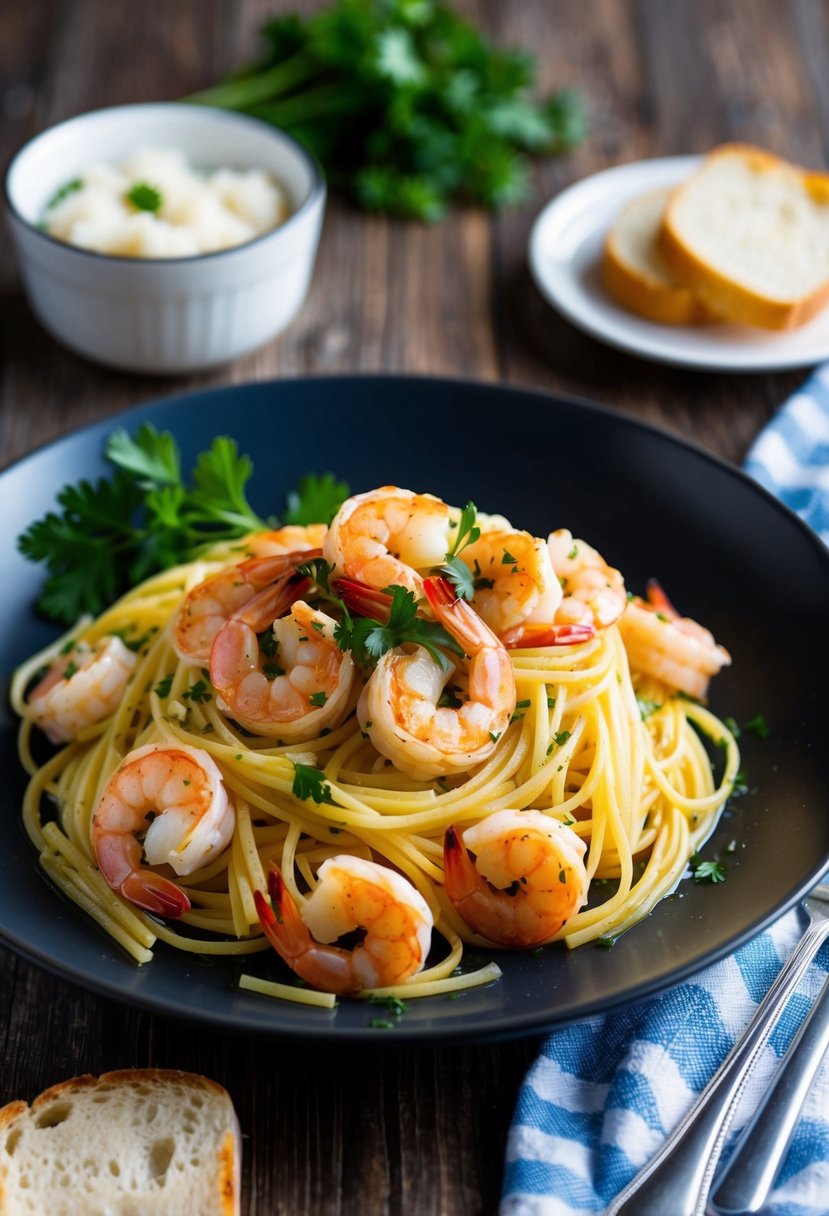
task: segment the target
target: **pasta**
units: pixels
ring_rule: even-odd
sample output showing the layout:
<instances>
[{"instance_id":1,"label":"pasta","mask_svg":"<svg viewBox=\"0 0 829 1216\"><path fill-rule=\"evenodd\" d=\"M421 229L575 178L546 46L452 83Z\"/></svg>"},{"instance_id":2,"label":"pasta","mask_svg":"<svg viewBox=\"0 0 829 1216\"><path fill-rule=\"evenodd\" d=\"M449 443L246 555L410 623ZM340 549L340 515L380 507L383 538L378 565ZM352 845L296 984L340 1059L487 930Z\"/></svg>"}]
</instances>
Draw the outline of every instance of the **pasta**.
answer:
<instances>
[{"instance_id":1,"label":"pasta","mask_svg":"<svg viewBox=\"0 0 829 1216\"><path fill-rule=\"evenodd\" d=\"M740 766L735 737L709 709L644 671L631 672L623 631L616 622L594 628L565 618L554 643L534 624L507 651L515 689L502 731L489 731L485 758L470 766L425 776L402 770L383 750L361 697L366 675L356 677L338 721L294 741L240 726L211 682L216 643L208 666L198 667L176 654L174 625L185 595L249 554L225 545L201 560L155 575L94 620L87 620L16 672L11 699L20 718L19 755L30 777L23 808L25 827L52 879L139 963L149 962L157 940L180 951L240 956L272 949L260 922L270 866L277 866L288 900L302 911L320 882L320 867L343 855L388 867L411 884L435 923L431 955L419 969L394 983L360 984L363 994L425 996L496 979L497 962L469 971L463 959L465 945L496 951L444 884L444 835L450 827L461 834L500 812L537 812L564 828L591 890L587 904L575 906L548 939L574 947L619 935L644 917L680 880L691 856L712 831ZM175 920L153 915L112 889L102 872L93 837L93 815L124 757L150 745L167 745L208 754L220 772L234 814L232 839L189 873L174 876L189 905ZM44 759L31 689L36 674L65 655L90 652L115 634L136 658L123 695L112 712L78 730L59 750ZM285 984L247 975L242 986L285 998L329 1005L335 998L295 984L288 973ZM321 634L331 595L324 581L303 593L322 615L305 630ZM474 674L446 687L458 703L471 696ZM571 871L560 848L556 864L561 885L571 885ZM524 896L517 873L510 912ZM500 944L523 945L520 927ZM571 552L596 553L570 537ZM722 758L716 778L710 755Z\"/></svg>"}]
</instances>

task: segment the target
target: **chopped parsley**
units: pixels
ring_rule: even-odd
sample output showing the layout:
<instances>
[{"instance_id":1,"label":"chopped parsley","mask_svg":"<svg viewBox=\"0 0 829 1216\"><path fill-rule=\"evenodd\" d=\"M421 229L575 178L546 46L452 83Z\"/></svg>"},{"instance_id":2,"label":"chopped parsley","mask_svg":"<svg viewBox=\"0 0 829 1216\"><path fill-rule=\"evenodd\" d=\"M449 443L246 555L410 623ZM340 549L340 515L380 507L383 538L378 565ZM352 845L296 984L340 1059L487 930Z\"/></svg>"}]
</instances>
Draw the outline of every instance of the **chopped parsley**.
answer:
<instances>
[{"instance_id":1,"label":"chopped parsley","mask_svg":"<svg viewBox=\"0 0 829 1216\"><path fill-rule=\"evenodd\" d=\"M69 680L79 669L78 665L72 660L70 660L63 672L62 675L65 680Z\"/></svg>"},{"instance_id":2,"label":"chopped parsley","mask_svg":"<svg viewBox=\"0 0 829 1216\"><path fill-rule=\"evenodd\" d=\"M174 673L169 673L158 682L153 690L159 698L164 699L169 697L174 677Z\"/></svg>"},{"instance_id":3,"label":"chopped parsley","mask_svg":"<svg viewBox=\"0 0 829 1216\"><path fill-rule=\"evenodd\" d=\"M292 787L292 792L294 796L303 801L311 800L317 804L327 803L334 804L330 786L325 780L323 772L315 767L295 762L294 767L295 771Z\"/></svg>"},{"instance_id":4,"label":"chopped parsley","mask_svg":"<svg viewBox=\"0 0 829 1216\"><path fill-rule=\"evenodd\" d=\"M193 685L182 693L182 698L196 703L208 701L212 699L212 694L205 680L199 679Z\"/></svg>"},{"instance_id":5,"label":"chopped parsley","mask_svg":"<svg viewBox=\"0 0 829 1216\"><path fill-rule=\"evenodd\" d=\"M322 690L310 695L309 700L312 705L316 707L320 707L324 706L328 698L328 694Z\"/></svg>"},{"instance_id":6,"label":"chopped parsley","mask_svg":"<svg viewBox=\"0 0 829 1216\"><path fill-rule=\"evenodd\" d=\"M71 194L82 189L84 185L82 178L76 178L67 182L56 190L47 203L45 209L47 212L55 207Z\"/></svg>"},{"instance_id":7,"label":"chopped parsley","mask_svg":"<svg viewBox=\"0 0 829 1216\"><path fill-rule=\"evenodd\" d=\"M709 883L720 883L725 881L727 871L725 866L717 861L703 860L699 853L694 853L689 860L689 864L693 880L696 884Z\"/></svg>"},{"instance_id":8,"label":"chopped parsley","mask_svg":"<svg viewBox=\"0 0 829 1216\"><path fill-rule=\"evenodd\" d=\"M159 211L163 202L162 194L159 190L145 182L140 182L133 185L125 195L125 200L131 203L137 210L155 213Z\"/></svg>"},{"instance_id":9,"label":"chopped parsley","mask_svg":"<svg viewBox=\"0 0 829 1216\"><path fill-rule=\"evenodd\" d=\"M655 701L637 697L636 700L642 720L646 720L655 713L662 708L661 703Z\"/></svg>"},{"instance_id":10,"label":"chopped parsley","mask_svg":"<svg viewBox=\"0 0 829 1216\"><path fill-rule=\"evenodd\" d=\"M761 739L767 739L770 734L770 729L763 714L757 714L751 719L743 724L743 731L752 733Z\"/></svg>"}]
</instances>

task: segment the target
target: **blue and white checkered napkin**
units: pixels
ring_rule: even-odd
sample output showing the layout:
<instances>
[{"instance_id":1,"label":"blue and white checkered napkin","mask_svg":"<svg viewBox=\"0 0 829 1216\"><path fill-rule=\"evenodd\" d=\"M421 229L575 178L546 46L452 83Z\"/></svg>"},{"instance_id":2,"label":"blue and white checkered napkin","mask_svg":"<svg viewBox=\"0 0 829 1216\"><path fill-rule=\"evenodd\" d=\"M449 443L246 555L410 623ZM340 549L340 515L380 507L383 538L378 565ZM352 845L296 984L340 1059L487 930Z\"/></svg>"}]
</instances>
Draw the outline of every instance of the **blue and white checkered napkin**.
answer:
<instances>
[{"instance_id":1,"label":"blue and white checkered napkin","mask_svg":"<svg viewBox=\"0 0 829 1216\"><path fill-rule=\"evenodd\" d=\"M730 957L657 997L619 1012L598 1016L552 1033L522 1086L507 1145L501 1216L582 1216L601 1212L650 1158L711 1078L743 1030L803 930L795 911ZM829 366L820 369L784 406L757 439L746 460L746 470L796 512L829 544ZM825 1216L829 1211L829 1063L825 1063L806 1104L765 1216ZM732 1128L729 1149L829 971L829 949L826 945L789 1006L756 1067Z\"/></svg>"}]
</instances>

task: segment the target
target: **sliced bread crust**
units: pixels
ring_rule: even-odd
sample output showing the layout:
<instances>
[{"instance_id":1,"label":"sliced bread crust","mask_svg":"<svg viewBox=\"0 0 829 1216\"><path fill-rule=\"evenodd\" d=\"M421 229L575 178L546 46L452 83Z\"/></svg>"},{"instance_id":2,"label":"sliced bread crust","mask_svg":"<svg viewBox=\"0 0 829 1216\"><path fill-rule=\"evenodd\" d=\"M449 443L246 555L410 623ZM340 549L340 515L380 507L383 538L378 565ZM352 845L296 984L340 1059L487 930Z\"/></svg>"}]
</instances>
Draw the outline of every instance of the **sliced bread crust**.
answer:
<instances>
[{"instance_id":1,"label":"sliced bread crust","mask_svg":"<svg viewBox=\"0 0 829 1216\"><path fill-rule=\"evenodd\" d=\"M240 1131L230 1095L220 1085L200 1075L173 1070L131 1069L108 1072L97 1078L86 1074L50 1087L30 1104L17 1100L0 1109L0 1214L6 1216L150 1216L238 1216L240 1197Z\"/></svg>"},{"instance_id":2,"label":"sliced bread crust","mask_svg":"<svg viewBox=\"0 0 829 1216\"><path fill-rule=\"evenodd\" d=\"M622 210L607 235L603 253L602 273L605 289L623 307L647 319L669 325L696 325L712 320L711 313L695 294L676 280L658 247L658 239L665 208L673 192L673 186L656 190L632 200Z\"/></svg>"},{"instance_id":3,"label":"sliced bread crust","mask_svg":"<svg viewBox=\"0 0 829 1216\"><path fill-rule=\"evenodd\" d=\"M723 319L767 329L788 330L804 324L829 303L829 175L801 169L754 145L728 144L713 150L690 180L674 192L665 212L657 243L672 274ZM727 200L722 193L723 183L731 188Z\"/></svg>"}]
</instances>

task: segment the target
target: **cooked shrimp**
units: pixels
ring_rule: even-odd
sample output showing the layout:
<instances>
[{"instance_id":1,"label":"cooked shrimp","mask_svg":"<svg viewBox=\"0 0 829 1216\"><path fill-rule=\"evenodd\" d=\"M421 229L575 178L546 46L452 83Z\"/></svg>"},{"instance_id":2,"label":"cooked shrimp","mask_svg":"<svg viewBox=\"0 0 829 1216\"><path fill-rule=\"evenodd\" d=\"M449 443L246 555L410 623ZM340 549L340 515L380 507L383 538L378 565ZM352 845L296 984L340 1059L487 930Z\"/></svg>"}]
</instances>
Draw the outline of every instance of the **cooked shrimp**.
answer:
<instances>
[{"instance_id":1,"label":"cooked shrimp","mask_svg":"<svg viewBox=\"0 0 829 1216\"><path fill-rule=\"evenodd\" d=\"M292 741L303 741L317 736L323 728L339 725L348 710L355 665L349 653L342 651L334 638L335 620L296 598L307 582L288 577L255 597L232 616L217 634L210 655L210 678L220 696L219 707L251 732ZM289 616L280 615L290 607Z\"/></svg>"},{"instance_id":2,"label":"cooked shrimp","mask_svg":"<svg viewBox=\"0 0 829 1216\"><path fill-rule=\"evenodd\" d=\"M253 534L246 539L245 546L253 557L268 557L300 552L309 557L308 550L321 550L328 528L323 524L311 524L309 525L287 525L275 530L265 531Z\"/></svg>"},{"instance_id":3,"label":"cooked shrimp","mask_svg":"<svg viewBox=\"0 0 829 1216\"><path fill-rule=\"evenodd\" d=\"M408 880L388 867L347 855L338 855L323 862L318 871L318 885L299 911L275 865L269 872L270 905L260 890L255 892L256 907L265 933L274 948L298 976L316 988L342 995L356 993L363 989L396 985L422 969L428 952L433 924L432 913L422 896ZM363 930L365 937L353 950L330 944L354 930Z\"/></svg>"},{"instance_id":4,"label":"cooked shrimp","mask_svg":"<svg viewBox=\"0 0 829 1216\"><path fill-rule=\"evenodd\" d=\"M444 670L424 647L417 646L411 651L398 647L383 654L360 696L356 715L377 750L399 769L416 779L428 780L436 776L468 770L488 759L509 722L516 704L515 678L509 653L468 602L456 598L446 579L427 577L422 586L436 618L470 657L467 664L468 698L459 708L439 707L437 703L453 669Z\"/></svg>"},{"instance_id":5,"label":"cooked shrimp","mask_svg":"<svg viewBox=\"0 0 829 1216\"><path fill-rule=\"evenodd\" d=\"M45 675L28 696L34 719L53 743L70 742L83 729L102 721L116 710L136 663L136 656L117 636L107 636L92 646L82 641L76 642L71 649L56 658Z\"/></svg>"},{"instance_id":6,"label":"cooked shrimp","mask_svg":"<svg viewBox=\"0 0 829 1216\"><path fill-rule=\"evenodd\" d=\"M178 875L187 875L206 864L229 843L235 824L235 812L228 798L220 771L206 751L181 744L152 743L129 752L110 779L98 803L92 821L92 843L100 871L109 886L140 907L163 916L178 917L190 908L190 900L176 883L146 867L168 863ZM146 866L142 865L141 835Z\"/></svg>"},{"instance_id":7,"label":"cooked shrimp","mask_svg":"<svg viewBox=\"0 0 829 1216\"><path fill-rule=\"evenodd\" d=\"M549 941L587 900L588 877L583 860L587 845L570 828L536 810L504 810L494 813L461 834L455 826L447 829L444 840L445 889L450 899L470 927L490 941L514 948L530 948Z\"/></svg>"},{"instance_id":8,"label":"cooked shrimp","mask_svg":"<svg viewBox=\"0 0 829 1216\"><path fill-rule=\"evenodd\" d=\"M393 585L401 585L416 593L420 592L422 580L417 572L431 569L444 561L450 542L451 510L441 499L392 486L383 487L346 499L331 524L323 545L324 556L337 574L357 579L374 588L381 589Z\"/></svg>"},{"instance_id":9,"label":"cooked shrimp","mask_svg":"<svg viewBox=\"0 0 829 1216\"><path fill-rule=\"evenodd\" d=\"M493 632L501 636L519 626L548 625L552 623L562 598L561 586L552 565L546 543L527 532L515 530L494 529L483 531L478 539L463 549L459 557L474 575L475 594L472 603Z\"/></svg>"},{"instance_id":10,"label":"cooked shrimp","mask_svg":"<svg viewBox=\"0 0 829 1216\"><path fill-rule=\"evenodd\" d=\"M309 548L252 558L219 572L195 586L185 597L172 622L172 643L177 655L183 662L202 667L208 663L212 644L220 629L234 613L301 561L321 554L321 550Z\"/></svg>"},{"instance_id":11,"label":"cooked shrimp","mask_svg":"<svg viewBox=\"0 0 829 1216\"><path fill-rule=\"evenodd\" d=\"M560 529L549 534L548 546L553 567L562 584L563 598L555 616L556 625L583 625L598 629L606 628L620 618L626 607L626 593L622 573L608 565L600 554L583 540L575 539L567 529Z\"/></svg>"},{"instance_id":12,"label":"cooked shrimp","mask_svg":"<svg viewBox=\"0 0 829 1216\"><path fill-rule=\"evenodd\" d=\"M652 677L692 697L703 698L706 694L710 678L731 662L729 651L716 643L710 631L691 619L680 616L656 580L650 580L647 589L647 601L637 597L631 600L619 623L620 629L632 671Z\"/></svg>"}]
</instances>

